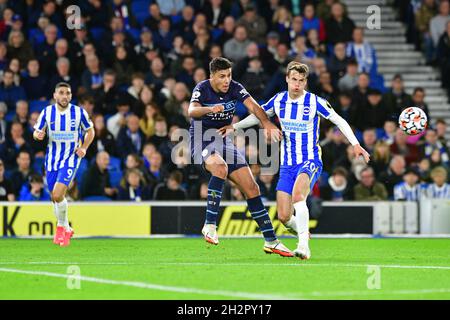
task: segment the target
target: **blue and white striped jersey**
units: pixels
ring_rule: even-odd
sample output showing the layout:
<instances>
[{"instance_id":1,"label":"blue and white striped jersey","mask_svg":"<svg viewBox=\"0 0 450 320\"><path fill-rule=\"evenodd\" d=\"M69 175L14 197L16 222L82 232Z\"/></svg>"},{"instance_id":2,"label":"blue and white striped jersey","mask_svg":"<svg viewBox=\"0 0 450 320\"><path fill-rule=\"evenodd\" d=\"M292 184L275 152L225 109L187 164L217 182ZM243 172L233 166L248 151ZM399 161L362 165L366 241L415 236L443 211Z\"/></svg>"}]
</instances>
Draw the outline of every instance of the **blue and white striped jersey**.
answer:
<instances>
[{"instance_id":1,"label":"blue and white striped jersey","mask_svg":"<svg viewBox=\"0 0 450 320\"><path fill-rule=\"evenodd\" d=\"M411 187L406 182L402 182L394 186L394 200L418 201L419 201L422 195L424 190L424 186L417 184Z\"/></svg>"},{"instance_id":2,"label":"blue and white striped jersey","mask_svg":"<svg viewBox=\"0 0 450 320\"><path fill-rule=\"evenodd\" d=\"M47 149L45 160L45 171L56 171L61 168L65 167L76 168L80 162L75 152L76 147L80 146L84 139L84 135L85 131L93 127L93 125L86 111L78 106L71 104L63 111L59 111L55 104L48 106L41 112L34 129L39 130L43 130L47 129L47 135L49 139Z\"/></svg>"},{"instance_id":3,"label":"blue and white striped jersey","mask_svg":"<svg viewBox=\"0 0 450 320\"><path fill-rule=\"evenodd\" d=\"M283 138L281 144L281 165L295 165L300 164L308 160L321 160L321 149L319 145L319 123L320 125L319 114L327 119L335 113L328 102L322 98L312 93L305 91L303 95L296 100L292 100L286 91L277 94L262 106L269 117L276 114L280 121Z\"/></svg>"},{"instance_id":4,"label":"blue and white striped jersey","mask_svg":"<svg viewBox=\"0 0 450 320\"><path fill-rule=\"evenodd\" d=\"M428 198L439 199L450 199L450 185L449 183L445 183L440 187L438 187L434 182L433 184L429 184L427 188L426 189L426 193Z\"/></svg>"}]
</instances>

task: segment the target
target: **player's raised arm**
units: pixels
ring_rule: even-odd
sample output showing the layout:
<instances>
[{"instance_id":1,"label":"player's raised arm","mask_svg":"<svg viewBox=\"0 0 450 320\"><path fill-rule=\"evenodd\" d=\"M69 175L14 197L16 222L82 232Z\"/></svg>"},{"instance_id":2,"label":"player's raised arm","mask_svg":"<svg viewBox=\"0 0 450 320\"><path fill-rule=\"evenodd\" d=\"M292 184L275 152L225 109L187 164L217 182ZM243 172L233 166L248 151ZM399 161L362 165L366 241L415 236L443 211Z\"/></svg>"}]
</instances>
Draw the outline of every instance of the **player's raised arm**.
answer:
<instances>
[{"instance_id":1,"label":"player's raised arm","mask_svg":"<svg viewBox=\"0 0 450 320\"><path fill-rule=\"evenodd\" d=\"M328 102L321 98L317 96L317 111L320 115L334 123L340 130L349 141L352 145L354 147L354 151L356 156L363 156L367 164L370 159L369 153L363 148L361 146L358 140L354 134L350 126L345 119L344 119L338 114L335 111Z\"/></svg>"},{"instance_id":2,"label":"player's raised arm","mask_svg":"<svg viewBox=\"0 0 450 320\"><path fill-rule=\"evenodd\" d=\"M222 105L217 105L210 107L202 106L200 103L196 102L191 102L188 111L189 117L196 118L200 118L205 115L209 113L219 113L224 111L224 106Z\"/></svg>"},{"instance_id":3,"label":"player's raised arm","mask_svg":"<svg viewBox=\"0 0 450 320\"><path fill-rule=\"evenodd\" d=\"M270 120L264 109L250 96L243 101L249 112L256 116L261 123L262 127L266 130L266 136L269 141L280 141L282 136L281 132Z\"/></svg>"},{"instance_id":4,"label":"player's raised arm","mask_svg":"<svg viewBox=\"0 0 450 320\"><path fill-rule=\"evenodd\" d=\"M47 126L46 119L46 108L43 110L42 110L34 127L33 137L35 140L42 141L45 137L46 133L45 130Z\"/></svg>"}]
</instances>

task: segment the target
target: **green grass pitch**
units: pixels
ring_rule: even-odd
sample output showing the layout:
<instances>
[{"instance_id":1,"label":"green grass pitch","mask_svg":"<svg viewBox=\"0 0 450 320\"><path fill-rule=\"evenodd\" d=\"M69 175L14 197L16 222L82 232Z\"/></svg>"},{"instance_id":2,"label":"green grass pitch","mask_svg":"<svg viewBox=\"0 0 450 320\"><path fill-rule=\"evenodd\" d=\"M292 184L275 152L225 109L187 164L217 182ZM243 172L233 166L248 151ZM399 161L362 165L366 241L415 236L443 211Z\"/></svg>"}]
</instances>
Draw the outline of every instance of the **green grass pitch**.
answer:
<instances>
[{"instance_id":1,"label":"green grass pitch","mask_svg":"<svg viewBox=\"0 0 450 320\"><path fill-rule=\"evenodd\" d=\"M19 239L0 239L0 299L450 299L450 239L311 239L312 259L307 261L264 254L262 250L263 240L254 238L222 238L218 246L210 246L200 238L144 239L78 239L74 238L70 247L63 248L53 245L51 240ZM295 238L285 238L284 243L292 249L296 246ZM72 272L80 271L80 279Z\"/></svg>"}]
</instances>

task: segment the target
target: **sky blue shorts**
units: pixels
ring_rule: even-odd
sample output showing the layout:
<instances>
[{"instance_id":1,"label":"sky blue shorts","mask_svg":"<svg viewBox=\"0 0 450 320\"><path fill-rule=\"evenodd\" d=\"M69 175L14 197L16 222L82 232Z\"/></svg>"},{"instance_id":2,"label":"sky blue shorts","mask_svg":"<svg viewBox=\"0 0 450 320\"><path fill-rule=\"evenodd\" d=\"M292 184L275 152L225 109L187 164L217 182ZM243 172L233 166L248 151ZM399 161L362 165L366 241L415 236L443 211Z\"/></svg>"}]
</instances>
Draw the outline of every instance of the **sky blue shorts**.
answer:
<instances>
[{"instance_id":1,"label":"sky blue shorts","mask_svg":"<svg viewBox=\"0 0 450 320\"><path fill-rule=\"evenodd\" d=\"M292 195L294 185L297 178L301 173L305 173L309 176L310 180L310 191L312 189L319 178L321 174L323 166L321 160L309 160L302 163L295 165L288 165L280 166L280 170L278 183L276 189L278 191L282 191Z\"/></svg>"}]
</instances>

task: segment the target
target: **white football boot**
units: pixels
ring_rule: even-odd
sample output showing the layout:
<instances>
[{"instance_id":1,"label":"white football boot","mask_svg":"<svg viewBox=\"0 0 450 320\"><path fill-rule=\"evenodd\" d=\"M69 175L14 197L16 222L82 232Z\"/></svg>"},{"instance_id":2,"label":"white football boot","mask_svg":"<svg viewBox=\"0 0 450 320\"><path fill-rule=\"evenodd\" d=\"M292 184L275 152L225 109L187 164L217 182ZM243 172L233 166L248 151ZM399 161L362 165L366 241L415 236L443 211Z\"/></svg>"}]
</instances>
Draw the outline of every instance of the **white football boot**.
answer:
<instances>
[{"instance_id":1,"label":"white football boot","mask_svg":"<svg viewBox=\"0 0 450 320\"><path fill-rule=\"evenodd\" d=\"M212 224L205 224L202 230L202 234L204 235L204 239L209 243L214 245L218 245L219 242L218 237L216 225Z\"/></svg>"}]
</instances>

